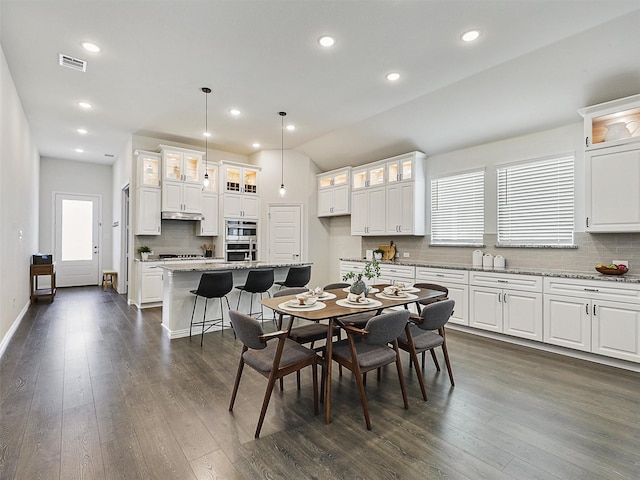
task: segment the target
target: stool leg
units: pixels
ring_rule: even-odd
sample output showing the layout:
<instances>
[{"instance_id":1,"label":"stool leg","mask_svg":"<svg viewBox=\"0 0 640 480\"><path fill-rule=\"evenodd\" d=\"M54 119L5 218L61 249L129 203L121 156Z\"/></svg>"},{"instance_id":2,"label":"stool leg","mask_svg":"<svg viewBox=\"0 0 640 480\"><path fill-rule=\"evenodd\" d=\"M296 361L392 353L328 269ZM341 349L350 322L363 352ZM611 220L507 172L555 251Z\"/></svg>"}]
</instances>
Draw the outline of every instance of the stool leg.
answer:
<instances>
[{"instance_id":1,"label":"stool leg","mask_svg":"<svg viewBox=\"0 0 640 480\"><path fill-rule=\"evenodd\" d=\"M236 336L235 330L232 323L230 321L230 325L233 331L235 340ZM227 303L228 307L228 312L230 309L229 301L228 299L225 294L225 296L224 297Z\"/></svg>"},{"instance_id":2,"label":"stool leg","mask_svg":"<svg viewBox=\"0 0 640 480\"><path fill-rule=\"evenodd\" d=\"M106 291L106 275L107 274L103 273L102 278L102 283L103 291Z\"/></svg>"},{"instance_id":3,"label":"stool leg","mask_svg":"<svg viewBox=\"0 0 640 480\"><path fill-rule=\"evenodd\" d=\"M194 306L192 311L192 315L190 325L190 333L189 337L191 338L192 334L192 330L193 320L197 302L198 296L196 296L194 300Z\"/></svg>"},{"instance_id":4,"label":"stool leg","mask_svg":"<svg viewBox=\"0 0 640 480\"><path fill-rule=\"evenodd\" d=\"M219 301L220 307L221 316L220 320L221 324L222 335L224 335L224 321L223 312L222 297L219 297Z\"/></svg>"},{"instance_id":5,"label":"stool leg","mask_svg":"<svg viewBox=\"0 0 640 480\"><path fill-rule=\"evenodd\" d=\"M205 330L206 314L207 308L208 298L205 298L205 302L204 309L202 326L201 341L201 348L203 345L203 341Z\"/></svg>"}]
</instances>

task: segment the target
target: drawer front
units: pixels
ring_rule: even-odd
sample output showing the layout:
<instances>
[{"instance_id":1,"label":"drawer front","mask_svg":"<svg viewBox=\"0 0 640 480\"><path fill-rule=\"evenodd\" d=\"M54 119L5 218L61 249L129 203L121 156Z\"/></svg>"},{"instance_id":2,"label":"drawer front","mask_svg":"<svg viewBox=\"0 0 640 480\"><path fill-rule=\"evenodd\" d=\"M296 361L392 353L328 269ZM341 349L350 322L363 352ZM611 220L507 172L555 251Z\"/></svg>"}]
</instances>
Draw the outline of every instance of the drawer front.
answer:
<instances>
[{"instance_id":1,"label":"drawer front","mask_svg":"<svg viewBox=\"0 0 640 480\"><path fill-rule=\"evenodd\" d=\"M640 285L620 282L596 281L548 277L544 277L544 293L600 300L617 301L636 304L640 304Z\"/></svg>"},{"instance_id":2,"label":"drawer front","mask_svg":"<svg viewBox=\"0 0 640 480\"><path fill-rule=\"evenodd\" d=\"M470 273L469 282L471 285L484 286L509 289L523 291L542 292L543 277L530 275L508 274L504 274L488 272L480 272L472 271Z\"/></svg>"},{"instance_id":3,"label":"drawer front","mask_svg":"<svg viewBox=\"0 0 640 480\"><path fill-rule=\"evenodd\" d=\"M143 273L152 272L158 271L159 267L159 266L163 264L163 262L143 262L142 265L142 271Z\"/></svg>"},{"instance_id":4,"label":"drawer front","mask_svg":"<svg viewBox=\"0 0 640 480\"><path fill-rule=\"evenodd\" d=\"M420 282L442 284L440 283L444 282L468 285L469 280L469 272L465 270L456 270L435 268L419 267L416 270L416 283Z\"/></svg>"},{"instance_id":5,"label":"drawer front","mask_svg":"<svg viewBox=\"0 0 640 480\"><path fill-rule=\"evenodd\" d=\"M380 264L380 277L395 277L407 279L411 278L412 283L415 276L415 267L411 266L397 265L388 265Z\"/></svg>"}]
</instances>

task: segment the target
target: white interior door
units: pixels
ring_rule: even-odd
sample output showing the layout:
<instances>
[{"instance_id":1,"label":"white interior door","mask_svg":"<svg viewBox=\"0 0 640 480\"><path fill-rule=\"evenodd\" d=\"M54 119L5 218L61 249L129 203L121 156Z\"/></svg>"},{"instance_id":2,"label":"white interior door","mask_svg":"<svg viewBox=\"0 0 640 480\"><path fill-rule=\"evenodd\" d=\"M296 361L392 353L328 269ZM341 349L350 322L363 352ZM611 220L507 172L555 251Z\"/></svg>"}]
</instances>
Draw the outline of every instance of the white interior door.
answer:
<instances>
[{"instance_id":1,"label":"white interior door","mask_svg":"<svg viewBox=\"0 0 640 480\"><path fill-rule=\"evenodd\" d=\"M56 285L62 287L99 284L98 272L99 268L99 260L100 196L55 193L55 248L54 259L56 263Z\"/></svg>"},{"instance_id":2,"label":"white interior door","mask_svg":"<svg viewBox=\"0 0 640 480\"><path fill-rule=\"evenodd\" d=\"M302 243L302 205L270 205L269 210L269 261L273 263L299 261L303 260Z\"/></svg>"}]
</instances>

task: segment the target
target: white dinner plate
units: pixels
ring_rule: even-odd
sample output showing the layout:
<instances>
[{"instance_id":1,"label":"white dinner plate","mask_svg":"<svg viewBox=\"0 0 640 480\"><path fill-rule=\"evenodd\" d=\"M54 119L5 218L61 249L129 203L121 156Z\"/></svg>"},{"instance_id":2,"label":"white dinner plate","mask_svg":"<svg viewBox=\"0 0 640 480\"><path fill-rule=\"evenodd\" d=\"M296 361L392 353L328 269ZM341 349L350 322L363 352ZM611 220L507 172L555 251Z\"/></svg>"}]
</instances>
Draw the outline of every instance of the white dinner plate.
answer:
<instances>
[{"instance_id":1,"label":"white dinner plate","mask_svg":"<svg viewBox=\"0 0 640 480\"><path fill-rule=\"evenodd\" d=\"M360 302L358 303L351 302L346 299L341 299L336 301L336 305L348 308L374 308L382 305L382 302L372 299L365 303Z\"/></svg>"},{"instance_id":2,"label":"white dinner plate","mask_svg":"<svg viewBox=\"0 0 640 480\"><path fill-rule=\"evenodd\" d=\"M419 296L415 295L409 293L405 293L402 295L397 296L393 295L387 295L382 292L375 295L378 299L379 298L387 300L411 300L419 298L417 297Z\"/></svg>"},{"instance_id":3,"label":"white dinner plate","mask_svg":"<svg viewBox=\"0 0 640 480\"><path fill-rule=\"evenodd\" d=\"M380 290L376 288L372 287L370 287L368 291L368 293L372 293L371 294L380 292ZM346 287L342 289L344 290L342 291L349 293L350 291L350 287Z\"/></svg>"},{"instance_id":4,"label":"white dinner plate","mask_svg":"<svg viewBox=\"0 0 640 480\"><path fill-rule=\"evenodd\" d=\"M289 302L284 302L278 305L279 310L280 309L292 311L310 311L319 310L325 308L327 305L319 301L312 305L302 305L293 303L289 303L293 301L287 301Z\"/></svg>"}]
</instances>

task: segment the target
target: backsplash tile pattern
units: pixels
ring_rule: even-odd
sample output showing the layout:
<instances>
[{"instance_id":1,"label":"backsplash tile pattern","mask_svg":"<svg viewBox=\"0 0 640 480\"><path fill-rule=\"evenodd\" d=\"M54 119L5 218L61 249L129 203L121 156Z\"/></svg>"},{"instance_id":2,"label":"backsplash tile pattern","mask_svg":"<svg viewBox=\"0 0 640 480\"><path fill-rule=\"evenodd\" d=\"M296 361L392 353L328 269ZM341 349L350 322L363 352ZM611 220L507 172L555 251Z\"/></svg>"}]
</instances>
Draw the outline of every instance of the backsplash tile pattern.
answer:
<instances>
[{"instance_id":1,"label":"backsplash tile pattern","mask_svg":"<svg viewBox=\"0 0 640 480\"><path fill-rule=\"evenodd\" d=\"M165 254L204 254L201 245L211 243L216 244L219 237L210 237L196 236L196 230L199 226L199 222L183 220L162 220L161 226L162 230L162 235L139 235L135 237L134 247L137 256L137 248L141 245L146 245L150 247L154 255ZM215 245L214 256L223 256L222 245Z\"/></svg>"},{"instance_id":2,"label":"backsplash tile pattern","mask_svg":"<svg viewBox=\"0 0 640 480\"><path fill-rule=\"evenodd\" d=\"M628 260L630 269L640 271L640 233L598 234L576 233L575 241L578 248L569 249L521 248L498 248L494 246L497 240L496 234L485 234L485 247L481 248L482 252L505 257L508 266L518 268L544 268L577 272L591 272L598 263L609 263L613 260ZM430 236L422 237L362 237L362 256L364 257L367 249L374 249L393 240L401 259L445 264L449 263L459 265L472 263L472 253L477 248L465 247L429 247ZM403 257L403 253L409 253L409 259Z\"/></svg>"}]
</instances>

